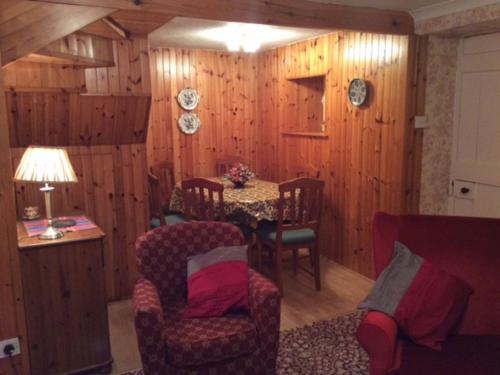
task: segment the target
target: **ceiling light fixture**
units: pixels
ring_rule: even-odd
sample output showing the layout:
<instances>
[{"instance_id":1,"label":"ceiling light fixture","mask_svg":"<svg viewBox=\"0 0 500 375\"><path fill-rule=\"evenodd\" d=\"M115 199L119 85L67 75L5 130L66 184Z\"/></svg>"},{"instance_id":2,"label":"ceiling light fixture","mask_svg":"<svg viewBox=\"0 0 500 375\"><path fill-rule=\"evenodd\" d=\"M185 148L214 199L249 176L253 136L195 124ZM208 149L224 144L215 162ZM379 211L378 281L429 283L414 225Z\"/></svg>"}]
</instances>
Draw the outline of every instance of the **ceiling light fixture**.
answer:
<instances>
[{"instance_id":1,"label":"ceiling light fixture","mask_svg":"<svg viewBox=\"0 0 500 375\"><path fill-rule=\"evenodd\" d=\"M211 29L201 31L198 35L204 38L218 41L224 43L229 51L236 52L241 50L247 53L253 53L257 51L267 42L275 42L288 39L296 35L296 32L272 26L256 24L234 23L225 23L227 25Z\"/></svg>"},{"instance_id":2,"label":"ceiling light fixture","mask_svg":"<svg viewBox=\"0 0 500 375\"><path fill-rule=\"evenodd\" d=\"M259 41L248 37L241 42L241 46L242 46L244 52L249 53L253 53L257 51L260 48L261 44Z\"/></svg>"},{"instance_id":3,"label":"ceiling light fixture","mask_svg":"<svg viewBox=\"0 0 500 375\"><path fill-rule=\"evenodd\" d=\"M229 38L226 42L227 49L232 52L238 52L240 48L240 44L238 40L235 38Z\"/></svg>"}]
</instances>

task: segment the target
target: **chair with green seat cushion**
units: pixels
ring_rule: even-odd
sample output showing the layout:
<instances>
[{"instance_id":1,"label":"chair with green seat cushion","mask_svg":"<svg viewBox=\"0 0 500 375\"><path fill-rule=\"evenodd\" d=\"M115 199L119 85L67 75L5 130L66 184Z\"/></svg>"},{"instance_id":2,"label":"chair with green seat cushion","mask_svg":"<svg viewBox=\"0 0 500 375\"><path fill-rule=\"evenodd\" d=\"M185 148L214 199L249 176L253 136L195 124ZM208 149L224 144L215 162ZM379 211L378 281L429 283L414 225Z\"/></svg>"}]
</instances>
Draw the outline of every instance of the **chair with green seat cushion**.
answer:
<instances>
[{"instance_id":1,"label":"chair with green seat cushion","mask_svg":"<svg viewBox=\"0 0 500 375\"><path fill-rule=\"evenodd\" d=\"M178 214L166 214L168 215L164 215L165 224L168 225L173 225L186 222L188 221L182 215ZM156 217L155 217L150 220L150 228L153 229L158 227L162 225L162 223L160 219Z\"/></svg>"},{"instance_id":2,"label":"chair with green seat cushion","mask_svg":"<svg viewBox=\"0 0 500 375\"><path fill-rule=\"evenodd\" d=\"M309 249L312 262L316 289L320 291L320 279L319 260L318 237L323 196L324 181L311 178L298 178L279 184L278 220L274 222L261 222L257 228L258 262L258 267L261 268L262 248L266 247L274 251L275 273L276 283L283 294L282 270L282 252L288 250L293 250L294 272L297 272L297 254L300 247Z\"/></svg>"},{"instance_id":3,"label":"chair with green seat cushion","mask_svg":"<svg viewBox=\"0 0 500 375\"><path fill-rule=\"evenodd\" d=\"M150 229L156 228L162 225L173 225L188 221L187 219L180 214L172 212L164 211L167 204L165 196L163 193L163 189L158 178L151 173L148 173L148 188L150 211Z\"/></svg>"},{"instance_id":4,"label":"chair with green seat cushion","mask_svg":"<svg viewBox=\"0 0 500 375\"><path fill-rule=\"evenodd\" d=\"M288 230L283 232L282 240L283 244L288 245L296 245L307 244L313 241L315 241L316 237L314 230L307 228L302 228L304 229ZM277 234L277 222L263 221L259 224L257 230L257 234L261 237L269 241L276 242Z\"/></svg>"}]
</instances>

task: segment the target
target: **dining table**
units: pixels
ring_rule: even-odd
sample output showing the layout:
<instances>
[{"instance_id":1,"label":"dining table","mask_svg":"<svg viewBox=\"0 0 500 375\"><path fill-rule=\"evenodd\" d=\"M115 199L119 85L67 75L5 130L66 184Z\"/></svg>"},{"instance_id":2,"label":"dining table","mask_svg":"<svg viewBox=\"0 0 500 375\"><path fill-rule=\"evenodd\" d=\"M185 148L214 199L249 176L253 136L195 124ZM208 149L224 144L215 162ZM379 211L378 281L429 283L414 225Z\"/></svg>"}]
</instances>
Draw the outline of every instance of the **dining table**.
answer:
<instances>
[{"instance_id":1,"label":"dining table","mask_svg":"<svg viewBox=\"0 0 500 375\"><path fill-rule=\"evenodd\" d=\"M209 180L220 183L224 185L223 199L224 203L224 211L227 217L232 217L245 218L248 223L255 223L261 220L267 220L271 221L278 220L279 191L277 183L256 178L251 179L242 187L235 187L231 181L221 177L210 177ZM170 210L174 212L183 212L183 197L181 184L177 183L172 193L170 204ZM217 200L216 195L213 199Z\"/></svg>"}]
</instances>

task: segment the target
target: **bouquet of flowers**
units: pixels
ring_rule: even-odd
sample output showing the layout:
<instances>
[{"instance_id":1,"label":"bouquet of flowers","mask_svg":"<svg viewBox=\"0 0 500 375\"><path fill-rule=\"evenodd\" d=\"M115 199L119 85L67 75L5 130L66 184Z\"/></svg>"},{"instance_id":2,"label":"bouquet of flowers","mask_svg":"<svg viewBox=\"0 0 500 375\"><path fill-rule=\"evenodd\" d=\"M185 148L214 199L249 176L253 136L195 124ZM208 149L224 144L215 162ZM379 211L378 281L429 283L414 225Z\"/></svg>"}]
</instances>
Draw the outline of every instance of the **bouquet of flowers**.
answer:
<instances>
[{"instance_id":1,"label":"bouquet of flowers","mask_svg":"<svg viewBox=\"0 0 500 375\"><path fill-rule=\"evenodd\" d=\"M228 171L224 176L224 178L232 182L236 188L242 188L246 182L252 178L256 175L250 170L248 166L238 163L238 165L231 167Z\"/></svg>"}]
</instances>

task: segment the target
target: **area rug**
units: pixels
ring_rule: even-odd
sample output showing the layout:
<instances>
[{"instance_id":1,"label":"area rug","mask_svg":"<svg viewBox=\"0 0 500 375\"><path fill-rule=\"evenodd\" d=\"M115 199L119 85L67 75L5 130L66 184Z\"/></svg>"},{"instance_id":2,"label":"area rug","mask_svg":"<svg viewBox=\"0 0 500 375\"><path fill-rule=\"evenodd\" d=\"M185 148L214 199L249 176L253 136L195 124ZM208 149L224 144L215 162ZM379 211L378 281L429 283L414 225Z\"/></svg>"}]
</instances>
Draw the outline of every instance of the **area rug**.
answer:
<instances>
[{"instance_id":1,"label":"area rug","mask_svg":"<svg viewBox=\"0 0 500 375\"><path fill-rule=\"evenodd\" d=\"M334 319L316 322L310 325L282 332L280 336L280 345L277 366L277 375L363 375L368 374L368 355L358 344L355 333L364 313L360 311L338 317ZM121 375L144 375L143 370L135 370Z\"/></svg>"}]
</instances>

